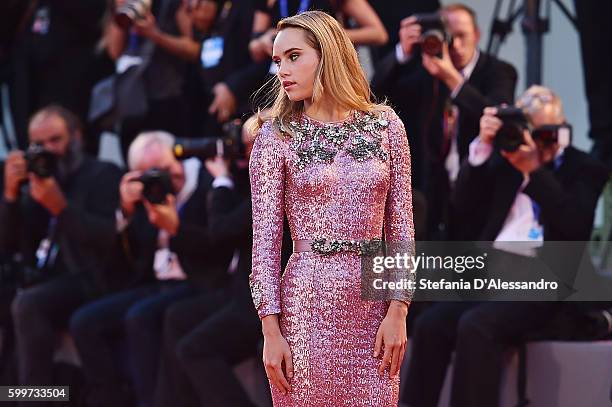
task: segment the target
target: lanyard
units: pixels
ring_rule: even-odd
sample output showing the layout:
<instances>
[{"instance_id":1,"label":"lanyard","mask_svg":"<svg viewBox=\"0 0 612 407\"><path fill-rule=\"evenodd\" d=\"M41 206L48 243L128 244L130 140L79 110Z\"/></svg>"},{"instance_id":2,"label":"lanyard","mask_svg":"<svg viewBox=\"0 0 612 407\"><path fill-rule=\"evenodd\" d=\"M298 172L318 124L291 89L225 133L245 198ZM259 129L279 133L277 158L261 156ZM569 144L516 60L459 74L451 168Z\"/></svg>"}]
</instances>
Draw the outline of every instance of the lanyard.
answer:
<instances>
[{"instance_id":1,"label":"lanyard","mask_svg":"<svg viewBox=\"0 0 612 407\"><path fill-rule=\"evenodd\" d=\"M279 4L281 16L281 18L285 18L289 16L288 4L287 0L279 0ZM298 14L304 12L309 8L310 4L310 0L301 0L299 8L296 14Z\"/></svg>"}]
</instances>

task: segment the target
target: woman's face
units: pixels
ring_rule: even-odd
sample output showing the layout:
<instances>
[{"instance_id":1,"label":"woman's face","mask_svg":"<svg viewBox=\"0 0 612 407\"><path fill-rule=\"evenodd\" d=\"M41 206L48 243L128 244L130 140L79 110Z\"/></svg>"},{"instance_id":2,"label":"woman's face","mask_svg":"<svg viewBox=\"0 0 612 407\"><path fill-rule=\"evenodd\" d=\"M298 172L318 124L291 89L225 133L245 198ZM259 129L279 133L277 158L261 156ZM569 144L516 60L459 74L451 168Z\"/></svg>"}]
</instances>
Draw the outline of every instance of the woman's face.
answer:
<instances>
[{"instance_id":1,"label":"woman's face","mask_svg":"<svg viewBox=\"0 0 612 407\"><path fill-rule=\"evenodd\" d=\"M320 58L316 50L307 43L304 30L296 28L286 28L278 33L274 42L272 59L279 69L277 75L283 89L286 93L289 99L294 102L306 100L312 97L316 72L320 61Z\"/></svg>"}]
</instances>

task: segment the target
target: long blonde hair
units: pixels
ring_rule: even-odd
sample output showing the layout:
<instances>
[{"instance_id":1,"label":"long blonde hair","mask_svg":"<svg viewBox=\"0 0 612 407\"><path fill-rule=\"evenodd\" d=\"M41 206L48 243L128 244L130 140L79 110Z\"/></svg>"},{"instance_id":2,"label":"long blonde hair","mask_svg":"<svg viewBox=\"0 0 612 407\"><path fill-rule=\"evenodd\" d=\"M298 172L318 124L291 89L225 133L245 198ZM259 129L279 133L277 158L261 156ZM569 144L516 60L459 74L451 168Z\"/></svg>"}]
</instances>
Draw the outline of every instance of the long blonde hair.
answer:
<instances>
[{"instance_id":1,"label":"long blonde hair","mask_svg":"<svg viewBox=\"0 0 612 407\"><path fill-rule=\"evenodd\" d=\"M329 97L340 107L347 110L366 111L380 110L384 107L373 102L370 87L365 74L361 66L354 46L342 26L332 17L326 13L319 11L308 11L281 20L276 27L279 32L287 28L296 28L304 30L307 44L317 51L320 60L315 77L312 99L313 103L320 101L323 97ZM281 126L285 127L287 122L304 111L304 101L295 102L291 101L281 87L279 79L275 77L271 79L275 83L270 95L276 99L266 115L258 114L258 119L253 130L257 130L267 118L275 118L279 120Z\"/></svg>"}]
</instances>

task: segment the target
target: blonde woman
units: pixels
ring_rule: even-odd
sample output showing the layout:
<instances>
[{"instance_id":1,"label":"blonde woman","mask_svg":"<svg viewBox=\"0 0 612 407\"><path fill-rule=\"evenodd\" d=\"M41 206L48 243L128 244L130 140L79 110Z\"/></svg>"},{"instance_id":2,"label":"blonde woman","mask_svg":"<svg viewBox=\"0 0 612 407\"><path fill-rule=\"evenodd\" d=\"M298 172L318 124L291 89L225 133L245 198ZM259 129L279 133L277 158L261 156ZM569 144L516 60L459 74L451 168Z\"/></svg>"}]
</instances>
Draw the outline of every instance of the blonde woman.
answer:
<instances>
[{"instance_id":1,"label":"blonde woman","mask_svg":"<svg viewBox=\"0 0 612 407\"><path fill-rule=\"evenodd\" d=\"M312 10L280 21L273 51L273 60L279 68L276 100L266 121L261 118L250 162L253 211L253 266L250 281L254 303L260 317L265 341L263 358L275 406L397 406L400 367L406 344L406 317L412 291L395 290L380 301L361 299L360 249L382 237L383 226L387 242L412 242L414 238L411 197L409 148L403 124L392 109L372 103L369 87L352 43L338 22L325 13ZM283 215L289 219L294 251L281 278L280 261Z\"/></svg>"}]
</instances>

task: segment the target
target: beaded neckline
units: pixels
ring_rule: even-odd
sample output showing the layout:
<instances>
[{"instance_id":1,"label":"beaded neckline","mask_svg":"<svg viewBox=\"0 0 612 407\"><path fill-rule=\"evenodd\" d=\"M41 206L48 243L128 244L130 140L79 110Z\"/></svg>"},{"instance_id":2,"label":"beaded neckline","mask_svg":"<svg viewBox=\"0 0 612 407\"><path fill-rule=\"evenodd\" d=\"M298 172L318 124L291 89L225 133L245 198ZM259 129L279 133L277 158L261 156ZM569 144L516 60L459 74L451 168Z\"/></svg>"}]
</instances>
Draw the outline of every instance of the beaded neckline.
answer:
<instances>
[{"instance_id":1,"label":"beaded neckline","mask_svg":"<svg viewBox=\"0 0 612 407\"><path fill-rule=\"evenodd\" d=\"M301 113L304 120L310 121L314 123L314 124L326 126L336 126L344 124L354 119L357 113L354 111L350 111L346 118L339 120L327 122L322 121L314 118L305 113Z\"/></svg>"},{"instance_id":2,"label":"beaded neckline","mask_svg":"<svg viewBox=\"0 0 612 407\"><path fill-rule=\"evenodd\" d=\"M344 150L357 161L363 161L368 159L377 158L383 161L387 160L389 155L382 147L382 141L383 133L389 124L387 120L370 112L354 112L341 122L324 123L311 118L304 114L295 120L291 120L288 124L289 130L279 124L280 131L285 134L291 133L290 146L297 156L295 163L300 170L314 163L331 163L340 150ZM353 135L352 141L348 144L349 135Z\"/></svg>"}]
</instances>

